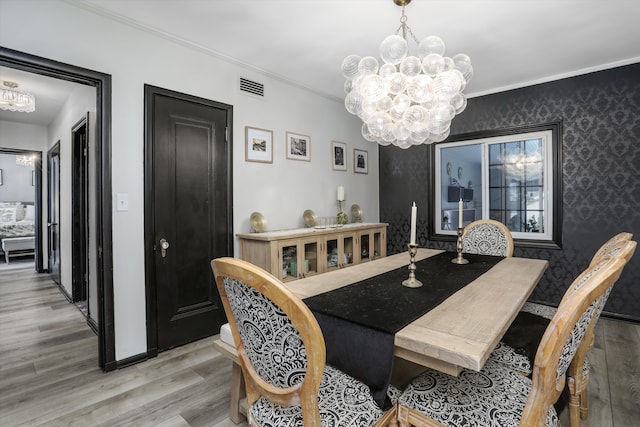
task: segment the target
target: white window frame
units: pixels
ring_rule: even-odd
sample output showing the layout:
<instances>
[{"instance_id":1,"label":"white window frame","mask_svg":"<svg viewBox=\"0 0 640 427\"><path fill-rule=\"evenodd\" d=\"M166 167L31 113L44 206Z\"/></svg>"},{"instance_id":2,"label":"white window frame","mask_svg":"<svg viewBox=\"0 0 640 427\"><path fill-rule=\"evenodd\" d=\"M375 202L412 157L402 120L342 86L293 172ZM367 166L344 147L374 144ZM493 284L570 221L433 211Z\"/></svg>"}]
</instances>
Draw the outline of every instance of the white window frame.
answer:
<instances>
[{"instance_id":1,"label":"white window frame","mask_svg":"<svg viewBox=\"0 0 640 427\"><path fill-rule=\"evenodd\" d=\"M480 145L481 183L481 198L482 208L476 211L476 219L489 219L489 149L490 145L537 139L543 139L543 205L542 205L544 226L541 232L511 232L515 242L528 242L534 245L561 247L561 213L556 210L562 209L561 198L561 186L559 182L561 162L560 144L561 124L557 124L537 126L531 132L522 127L520 130L495 132L499 135L483 137L481 132L466 136L460 135L456 140L435 144L433 156L434 162L432 196L434 209L431 222L432 238L446 237L442 240L450 240L451 236L456 236L456 224L448 229L444 229L442 218L443 208L443 190L447 184L443 184L443 177L442 168L447 168L442 163L442 151L448 148L475 145ZM453 165L454 173L458 166ZM466 187L463 182L457 184Z\"/></svg>"}]
</instances>

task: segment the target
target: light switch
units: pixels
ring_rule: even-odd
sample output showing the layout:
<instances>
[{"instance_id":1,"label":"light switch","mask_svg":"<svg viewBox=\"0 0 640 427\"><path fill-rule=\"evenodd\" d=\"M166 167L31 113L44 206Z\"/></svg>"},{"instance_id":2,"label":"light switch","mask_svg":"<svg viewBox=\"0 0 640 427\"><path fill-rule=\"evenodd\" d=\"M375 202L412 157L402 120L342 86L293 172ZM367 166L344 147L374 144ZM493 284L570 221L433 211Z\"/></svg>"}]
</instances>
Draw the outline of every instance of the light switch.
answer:
<instances>
[{"instance_id":1,"label":"light switch","mask_svg":"<svg viewBox=\"0 0 640 427\"><path fill-rule=\"evenodd\" d=\"M128 211L128 193L117 193L116 198L116 210L119 211Z\"/></svg>"}]
</instances>

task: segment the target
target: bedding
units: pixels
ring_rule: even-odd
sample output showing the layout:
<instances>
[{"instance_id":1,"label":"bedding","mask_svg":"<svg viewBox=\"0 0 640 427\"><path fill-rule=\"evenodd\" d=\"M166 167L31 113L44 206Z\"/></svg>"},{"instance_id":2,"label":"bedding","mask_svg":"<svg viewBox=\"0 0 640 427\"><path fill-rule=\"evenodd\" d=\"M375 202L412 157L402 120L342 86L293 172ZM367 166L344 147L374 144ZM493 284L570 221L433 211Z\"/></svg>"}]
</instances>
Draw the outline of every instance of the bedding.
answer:
<instances>
[{"instance_id":1,"label":"bedding","mask_svg":"<svg viewBox=\"0 0 640 427\"><path fill-rule=\"evenodd\" d=\"M35 235L35 214L33 202L7 201L0 201L0 239L16 237L27 237Z\"/></svg>"},{"instance_id":2,"label":"bedding","mask_svg":"<svg viewBox=\"0 0 640 427\"><path fill-rule=\"evenodd\" d=\"M22 221L0 222L0 240L5 238L14 237L20 237L35 236L35 225L34 221L28 220L20 220Z\"/></svg>"}]
</instances>

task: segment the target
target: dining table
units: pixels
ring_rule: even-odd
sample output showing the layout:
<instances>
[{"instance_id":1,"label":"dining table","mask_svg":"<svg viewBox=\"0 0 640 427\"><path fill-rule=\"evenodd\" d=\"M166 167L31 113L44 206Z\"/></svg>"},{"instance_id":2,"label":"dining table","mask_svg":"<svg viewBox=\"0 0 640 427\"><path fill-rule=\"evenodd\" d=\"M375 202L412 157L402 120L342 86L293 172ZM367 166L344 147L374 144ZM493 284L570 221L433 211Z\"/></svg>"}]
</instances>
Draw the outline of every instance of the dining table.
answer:
<instances>
[{"instance_id":1,"label":"dining table","mask_svg":"<svg viewBox=\"0 0 640 427\"><path fill-rule=\"evenodd\" d=\"M464 369L480 370L515 318L548 267L548 260L520 257L496 257L468 254L463 254L470 262L466 264L455 264L450 261L458 254L437 249L419 248L414 257L416 279L424 284L418 288L403 287L402 283L409 275L409 252L399 253L340 269L284 283L284 285L309 306L321 326L327 350L327 362L366 383L381 406L395 371L406 369L408 379L421 369L430 368L456 376ZM238 392L232 391L232 412L238 413ZM217 341L216 346L232 357L234 352Z\"/></svg>"},{"instance_id":2,"label":"dining table","mask_svg":"<svg viewBox=\"0 0 640 427\"><path fill-rule=\"evenodd\" d=\"M416 278L424 283L420 288L403 287L402 283L409 275L409 254L404 252L323 274L285 283L287 287L308 305L320 323L327 347L327 363L332 364L364 382L373 390L378 386L380 393L385 393L394 367L404 360L418 366L431 368L456 376L464 369L479 371L515 318L548 267L548 261L521 257L498 257L464 254L470 264L457 264L450 262L457 254L436 249L419 248L415 256ZM385 344L384 334L390 337L390 344ZM359 291L351 290L358 286L363 288ZM397 323L387 328L387 323Z\"/></svg>"}]
</instances>

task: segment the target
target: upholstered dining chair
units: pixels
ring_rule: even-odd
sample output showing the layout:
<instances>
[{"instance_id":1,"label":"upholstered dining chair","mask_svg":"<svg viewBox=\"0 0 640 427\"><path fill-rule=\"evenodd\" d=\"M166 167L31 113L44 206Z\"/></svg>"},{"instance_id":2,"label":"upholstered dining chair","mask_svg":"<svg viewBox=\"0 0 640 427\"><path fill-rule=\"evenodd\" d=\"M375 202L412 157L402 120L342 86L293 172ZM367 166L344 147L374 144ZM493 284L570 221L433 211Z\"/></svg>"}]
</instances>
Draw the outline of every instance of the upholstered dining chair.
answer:
<instances>
[{"instance_id":1,"label":"upholstered dining chair","mask_svg":"<svg viewBox=\"0 0 640 427\"><path fill-rule=\"evenodd\" d=\"M491 358L495 359L521 373L527 375L531 375L531 366L534 355L532 348L539 343L543 331L558 310L549 306L548 310L533 310L528 312L520 313L503 338L503 342L492 353ZM569 390L569 419L571 427L578 427L581 419L585 419L588 415L588 389L590 366L587 358L588 352L593 345L595 336L595 326L606 303L612 288L608 288L605 293L592 325L587 331L586 335L569 368L567 385ZM602 247L607 250L598 250L590 264L592 266L605 259L617 258L623 261L623 267L629 262L635 251L637 243L626 239L619 239L613 242L608 242ZM563 297L563 301L569 297L573 289L570 287Z\"/></svg>"},{"instance_id":2,"label":"upholstered dining chair","mask_svg":"<svg viewBox=\"0 0 640 427\"><path fill-rule=\"evenodd\" d=\"M463 231L462 240L462 248L464 253L500 256L509 257L513 255L514 243L509 229L503 224L494 220L477 220L465 226Z\"/></svg>"},{"instance_id":3,"label":"upholstered dining chair","mask_svg":"<svg viewBox=\"0 0 640 427\"><path fill-rule=\"evenodd\" d=\"M248 420L250 426L272 427L281 426L384 426L390 423L395 425L395 406L385 413L374 401L367 386L337 369L325 364L326 350L322 332L310 309L274 276L253 264L233 258L220 258L210 261L216 283L231 329L244 379L249 407Z\"/></svg>"},{"instance_id":4,"label":"upholstered dining chair","mask_svg":"<svg viewBox=\"0 0 640 427\"><path fill-rule=\"evenodd\" d=\"M401 426L499 426L508 425L526 427L552 427L558 425L558 417L553 405L558 399L564 387L567 370L598 310L606 292L619 277L625 261L619 258L607 258L586 270L571 284L572 292L560 304L559 308L546 330L537 351L531 379L522 375L494 360L489 359L479 372L464 369L457 378L434 370L428 370L416 377L403 392L398 402L398 420Z\"/></svg>"}]
</instances>

